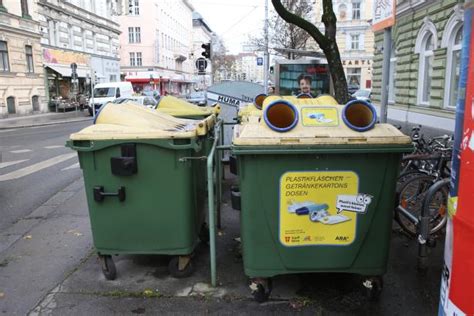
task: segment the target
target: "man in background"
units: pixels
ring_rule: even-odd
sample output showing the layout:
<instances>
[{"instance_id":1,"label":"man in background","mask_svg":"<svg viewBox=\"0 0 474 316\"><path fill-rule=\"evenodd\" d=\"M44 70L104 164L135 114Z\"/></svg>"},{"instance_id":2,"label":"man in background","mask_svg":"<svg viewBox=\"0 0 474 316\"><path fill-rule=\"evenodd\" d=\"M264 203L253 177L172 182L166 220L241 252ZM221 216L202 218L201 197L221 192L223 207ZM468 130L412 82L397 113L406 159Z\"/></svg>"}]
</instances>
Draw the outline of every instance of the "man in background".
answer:
<instances>
[{"instance_id":1,"label":"man in background","mask_svg":"<svg viewBox=\"0 0 474 316\"><path fill-rule=\"evenodd\" d=\"M312 97L311 92L311 86L312 80L311 76L303 74L302 74L298 77L299 89L299 93L297 94L306 94Z\"/></svg>"}]
</instances>

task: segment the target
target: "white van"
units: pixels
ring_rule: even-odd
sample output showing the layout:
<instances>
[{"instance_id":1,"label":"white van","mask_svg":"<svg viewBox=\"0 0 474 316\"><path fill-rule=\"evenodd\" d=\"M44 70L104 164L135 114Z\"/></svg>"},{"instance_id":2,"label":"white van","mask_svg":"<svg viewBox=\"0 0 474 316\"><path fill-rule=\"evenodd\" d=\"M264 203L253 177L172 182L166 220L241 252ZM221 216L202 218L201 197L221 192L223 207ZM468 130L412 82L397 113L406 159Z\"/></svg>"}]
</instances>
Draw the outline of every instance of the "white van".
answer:
<instances>
[{"instance_id":1,"label":"white van","mask_svg":"<svg viewBox=\"0 0 474 316\"><path fill-rule=\"evenodd\" d=\"M100 83L95 85L94 88L93 98L90 98L88 111L91 116L93 115L93 109L95 104L95 112L103 105L109 102L113 101L117 98L125 98L133 96L133 88L131 82L110 82L108 83Z\"/></svg>"}]
</instances>

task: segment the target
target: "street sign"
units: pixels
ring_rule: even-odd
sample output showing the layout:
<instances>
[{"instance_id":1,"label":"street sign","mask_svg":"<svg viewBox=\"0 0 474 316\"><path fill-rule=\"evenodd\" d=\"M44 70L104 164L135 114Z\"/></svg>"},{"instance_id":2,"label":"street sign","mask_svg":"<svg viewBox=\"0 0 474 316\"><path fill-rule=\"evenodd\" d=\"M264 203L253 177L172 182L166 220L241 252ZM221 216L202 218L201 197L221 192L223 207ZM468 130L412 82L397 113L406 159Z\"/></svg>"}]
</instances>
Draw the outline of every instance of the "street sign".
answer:
<instances>
[{"instance_id":1,"label":"street sign","mask_svg":"<svg viewBox=\"0 0 474 316\"><path fill-rule=\"evenodd\" d=\"M205 72L205 70L207 67L207 61L206 59L201 57L196 60L196 68L197 68L199 72Z\"/></svg>"},{"instance_id":2,"label":"street sign","mask_svg":"<svg viewBox=\"0 0 474 316\"><path fill-rule=\"evenodd\" d=\"M257 57L257 64L258 66L262 66L263 64L263 57Z\"/></svg>"},{"instance_id":3,"label":"street sign","mask_svg":"<svg viewBox=\"0 0 474 316\"><path fill-rule=\"evenodd\" d=\"M71 71L71 76L72 80L76 79L78 78L77 73L77 64L75 63L71 63L70 68L71 66L72 73Z\"/></svg>"},{"instance_id":4,"label":"street sign","mask_svg":"<svg viewBox=\"0 0 474 316\"><path fill-rule=\"evenodd\" d=\"M395 22L395 0L375 0L373 4L373 21L372 28L374 32L393 26Z\"/></svg>"}]
</instances>

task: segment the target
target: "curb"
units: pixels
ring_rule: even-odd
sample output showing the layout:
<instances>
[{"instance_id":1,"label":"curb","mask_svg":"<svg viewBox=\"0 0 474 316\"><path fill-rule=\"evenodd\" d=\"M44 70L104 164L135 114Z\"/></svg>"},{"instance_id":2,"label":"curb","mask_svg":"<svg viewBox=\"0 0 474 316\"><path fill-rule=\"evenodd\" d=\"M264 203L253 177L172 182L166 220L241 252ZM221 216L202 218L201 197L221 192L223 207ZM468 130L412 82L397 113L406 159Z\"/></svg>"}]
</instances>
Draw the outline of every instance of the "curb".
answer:
<instances>
[{"instance_id":1,"label":"curb","mask_svg":"<svg viewBox=\"0 0 474 316\"><path fill-rule=\"evenodd\" d=\"M83 118L55 121L49 122L37 123L22 125L2 126L0 126L0 130L5 130L23 128L36 127L41 126L45 126L61 124L79 122L93 120L93 118L91 117L86 117L88 118Z\"/></svg>"}]
</instances>

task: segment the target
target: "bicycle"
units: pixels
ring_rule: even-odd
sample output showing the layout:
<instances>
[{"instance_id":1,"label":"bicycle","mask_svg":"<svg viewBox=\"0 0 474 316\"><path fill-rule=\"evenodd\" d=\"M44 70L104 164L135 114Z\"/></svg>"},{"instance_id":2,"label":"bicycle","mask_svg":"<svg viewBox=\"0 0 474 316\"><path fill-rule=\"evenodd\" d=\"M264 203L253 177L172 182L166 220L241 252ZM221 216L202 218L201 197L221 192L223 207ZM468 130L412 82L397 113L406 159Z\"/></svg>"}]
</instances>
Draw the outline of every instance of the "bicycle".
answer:
<instances>
[{"instance_id":1,"label":"bicycle","mask_svg":"<svg viewBox=\"0 0 474 316\"><path fill-rule=\"evenodd\" d=\"M423 151L429 151L435 153L419 153L407 155L403 158L409 160L411 164L418 167L408 171L401 175L397 184L396 203L394 218L401 228L412 237L417 236L419 225L419 219L421 215L422 206L426 198L426 194L431 186L438 181L442 179L450 178L450 169L449 165L452 151L448 141L450 137L446 135L432 139ZM433 235L444 227L446 223L446 219L447 199L449 191L444 188L437 191L430 199L429 204L429 212L430 217L429 228L429 234Z\"/></svg>"}]
</instances>

